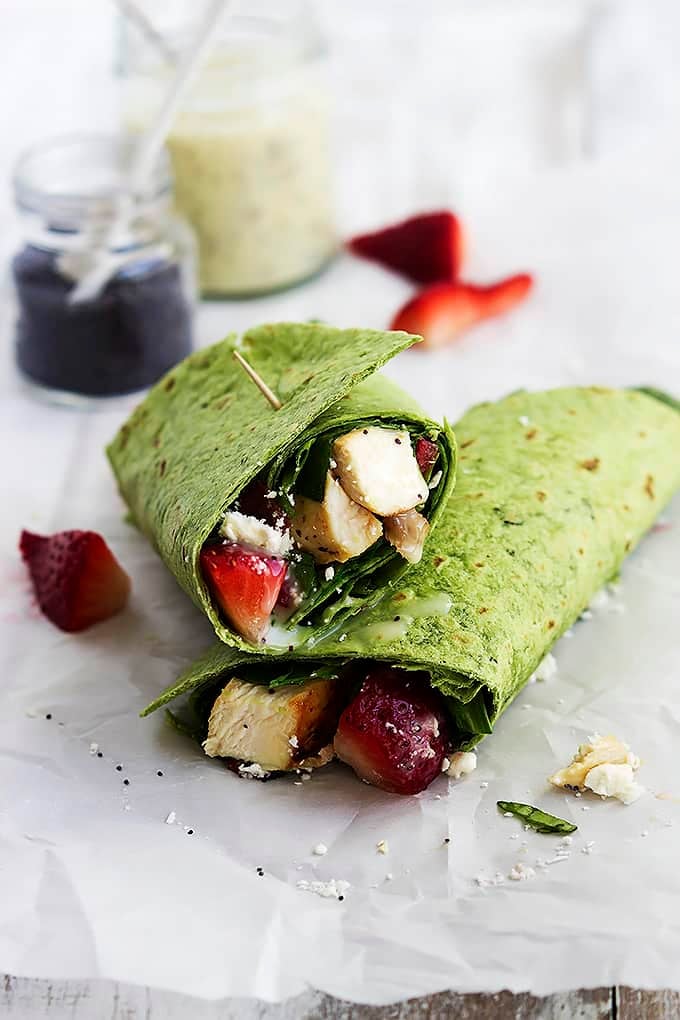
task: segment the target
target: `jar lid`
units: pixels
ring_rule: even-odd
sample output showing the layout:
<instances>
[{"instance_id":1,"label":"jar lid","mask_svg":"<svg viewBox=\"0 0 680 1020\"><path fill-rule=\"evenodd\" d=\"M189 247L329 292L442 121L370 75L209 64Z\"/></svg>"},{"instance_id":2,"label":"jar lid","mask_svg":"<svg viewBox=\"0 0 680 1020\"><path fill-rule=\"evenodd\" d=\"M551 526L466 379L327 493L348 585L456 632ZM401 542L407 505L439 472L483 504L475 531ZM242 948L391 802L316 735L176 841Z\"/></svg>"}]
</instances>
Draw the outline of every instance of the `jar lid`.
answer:
<instances>
[{"instance_id":1,"label":"jar lid","mask_svg":"<svg viewBox=\"0 0 680 1020\"><path fill-rule=\"evenodd\" d=\"M131 137L100 134L79 134L48 139L26 150L19 158L14 168L13 185L16 204L22 210L48 221L53 229L76 230L85 222L105 221L115 214L118 198L126 189L126 175L131 161L135 140ZM137 205L144 206L167 203L172 189L170 166L167 153L163 151L142 191L135 197Z\"/></svg>"}]
</instances>

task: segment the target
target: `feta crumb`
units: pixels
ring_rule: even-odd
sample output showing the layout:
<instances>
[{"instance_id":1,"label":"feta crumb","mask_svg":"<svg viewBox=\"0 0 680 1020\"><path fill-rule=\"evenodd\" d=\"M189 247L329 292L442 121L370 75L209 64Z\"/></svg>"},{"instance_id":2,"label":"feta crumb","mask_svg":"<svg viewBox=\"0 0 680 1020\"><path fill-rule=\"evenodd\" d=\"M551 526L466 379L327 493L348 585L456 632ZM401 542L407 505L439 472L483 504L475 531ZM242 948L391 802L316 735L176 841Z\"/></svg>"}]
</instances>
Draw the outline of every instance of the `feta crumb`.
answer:
<instances>
[{"instance_id":1,"label":"feta crumb","mask_svg":"<svg viewBox=\"0 0 680 1020\"><path fill-rule=\"evenodd\" d=\"M473 752L455 752L452 756L448 766L445 771L447 772L448 776L456 780L474 771L477 766L477 755Z\"/></svg>"},{"instance_id":2,"label":"feta crumb","mask_svg":"<svg viewBox=\"0 0 680 1020\"><path fill-rule=\"evenodd\" d=\"M644 838L648 837L649 834L648 830L643 830L641 833L641 837Z\"/></svg>"},{"instance_id":3,"label":"feta crumb","mask_svg":"<svg viewBox=\"0 0 680 1020\"><path fill-rule=\"evenodd\" d=\"M593 615L592 611L588 609L586 609L581 613L580 618L582 620L588 620L592 619Z\"/></svg>"},{"instance_id":4,"label":"feta crumb","mask_svg":"<svg viewBox=\"0 0 680 1020\"><path fill-rule=\"evenodd\" d=\"M343 899L346 892L350 887L350 883L343 880L331 879L325 882L316 880L312 881L302 879L297 881L296 885L298 889L311 892L323 898L328 898Z\"/></svg>"},{"instance_id":5,"label":"feta crumb","mask_svg":"<svg viewBox=\"0 0 680 1020\"><path fill-rule=\"evenodd\" d=\"M331 470L333 470L337 469L337 463L332 457L329 461L329 466Z\"/></svg>"},{"instance_id":6,"label":"feta crumb","mask_svg":"<svg viewBox=\"0 0 680 1020\"><path fill-rule=\"evenodd\" d=\"M318 856L322 856L326 855L328 851L328 847L323 843L318 843L313 849L313 854Z\"/></svg>"},{"instance_id":7,"label":"feta crumb","mask_svg":"<svg viewBox=\"0 0 680 1020\"><path fill-rule=\"evenodd\" d=\"M643 787L635 782L634 773L640 766L640 759L630 751L630 747L613 735L605 736L595 733L589 737L588 742L580 745L569 766L559 771L549 778L549 782L558 787L574 790L577 797L581 795L581 791L588 789L603 797L614 797L626 804L633 803L644 792Z\"/></svg>"},{"instance_id":8,"label":"feta crumb","mask_svg":"<svg viewBox=\"0 0 680 1020\"><path fill-rule=\"evenodd\" d=\"M288 742L291 747L295 749L299 748L299 741L297 735L293 735L289 738Z\"/></svg>"},{"instance_id":9,"label":"feta crumb","mask_svg":"<svg viewBox=\"0 0 680 1020\"><path fill-rule=\"evenodd\" d=\"M292 541L289 533L274 527L253 516L246 515L238 511L228 511L219 530L221 536L235 542L240 543L273 556L282 557L286 556L292 550Z\"/></svg>"},{"instance_id":10,"label":"feta crumb","mask_svg":"<svg viewBox=\"0 0 680 1020\"><path fill-rule=\"evenodd\" d=\"M433 475L428 484L428 489L432 490L436 489L440 482L443 476L443 472L440 470Z\"/></svg>"},{"instance_id":11,"label":"feta crumb","mask_svg":"<svg viewBox=\"0 0 680 1020\"><path fill-rule=\"evenodd\" d=\"M561 840L560 842L564 845L566 846L570 846L573 842L573 837L569 835L565 835Z\"/></svg>"},{"instance_id":12,"label":"feta crumb","mask_svg":"<svg viewBox=\"0 0 680 1020\"><path fill-rule=\"evenodd\" d=\"M171 825L175 823L176 819L176 811L172 811L165 817L165 824Z\"/></svg>"},{"instance_id":13,"label":"feta crumb","mask_svg":"<svg viewBox=\"0 0 680 1020\"><path fill-rule=\"evenodd\" d=\"M345 641L347 637L347 635L348 634L344 633L339 636L338 641L341 643Z\"/></svg>"},{"instance_id":14,"label":"feta crumb","mask_svg":"<svg viewBox=\"0 0 680 1020\"><path fill-rule=\"evenodd\" d=\"M489 783L486 781L480 783L480 788L482 789L486 789L489 787Z\"/></svg>"},{"instance_id":15,"label":"feta crumb","mask_svg":"<svg viewBox=\"0 0 680 1020\"><path fill-rule=\"evenodd\" d=\"M513 866L507 877L514 881L521 881L530 879L535 877L536 872L531 866L525 865L521 862L519 862Z\"/></svg>"},{"instance_id":16,"label":"feta crumb","mask_svg":"<svg viewBox=\"0 0 680 1020\"><path fill-rule=\"evenodd\" d=\"M386 855L390 849L386 840L380 840L376 845L376 849L379 854Z\"/></svg>"},{"instance_id":17,"label":"feta crumb","mask_svg":"<svg viewBox=\"0 0 680 1020\"><path fill-rule=\"evenodd\" d=\"M335 574L335 570L333 566L329 565L324 572L324 576L327 581L331 580Z\"/></svg>"},{"instance_id":18,"label":"feta crumb","mask_svg":"<svg viewBox=\"0 0 680 1020\"><path fill-rule=\"evenodd\" d=\"M524 427L528 427L530 425L530 421L529 417L525 415L521 415L518 419L519 424Z\"/></svg>"},{"instance_id":19,"label":"feta crumb","mask_svg":"<svg viewBox=\"0 0 680 1020\"><path fill-rule=\"evenodd\" d=\"M644 788L635 781L633 766L629 763L619 764L603 763L592 768L585 777L585 785L595 793L601 796L616 798L626 805L632 804L643 794Z\"/></svg>"},{"instance_id":20,"label":"feta crumb","mask_svg":"<svg viewBox=\"0 0 680 1020\"><path fill-rule=\"evenodd\" d=\"M534 675L537 681L542 682L546 682L551 680L557 675L558 669L557 662L553 654L548 653L538 667Z\"/></svg>"},{"instance_id":21,"label":"feta crumb","mask_svg":"<svg viewBox=\"0 0 680 1020\"><path fill-rule=\"evenodd\" d=\"M261 780L267 778L270 773L262 768L261 764L255 763L248 765L242 763L238 767L238 774L244 778Z\"/></svg>"},{"instance_id":22,"label":"feta crumb","mask_svg":"<svg viewBox=\"0 0 680 1020\"><path fill-rule=\"evenodd\" d=\"M386 873L385 878L387 881L392 881L394 876L393 875L391 872L387 872L389 873Z\"/></svg>"},{"instance_id":23,"label":"feta crumb","mask_svg":"<svg viewBox=\"0 0 680 1020\"><path fill-rule=\"evenodd\" d=\"M445 757L444 758L442 762L441 770L443 773L447 772L451 764L449 758Z\"/></svg>"},{"instance_id":24,"label":"feta crumb","mask_svg":"<svg viewBox=\"0 0 680 1020\"><path fill-rule=\"evenodd\" d=\"M270 499L275 499L278 497L279 493L275 490L271 490L265 493L265 498Z\"/></svg>"},{"instance_id":25,"label":"feta crumb","mask_svg":"<svg viewBox=\"0 0 680 1020\"><path fill-rule=\"evenodd\" d=\"M96 755L99 750L99 746L97 742L92 742L89 746L89 754L93 756Z\"/></svg>"}]
</instances>

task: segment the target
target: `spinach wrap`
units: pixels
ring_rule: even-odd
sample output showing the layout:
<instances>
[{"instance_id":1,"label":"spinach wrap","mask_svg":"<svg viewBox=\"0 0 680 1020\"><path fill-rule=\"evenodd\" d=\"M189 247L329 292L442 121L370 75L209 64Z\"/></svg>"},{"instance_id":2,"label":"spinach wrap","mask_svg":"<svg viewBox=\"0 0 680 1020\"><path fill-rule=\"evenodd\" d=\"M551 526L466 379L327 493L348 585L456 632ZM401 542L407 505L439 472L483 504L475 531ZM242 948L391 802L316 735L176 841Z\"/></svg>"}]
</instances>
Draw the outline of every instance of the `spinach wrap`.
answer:
<instances>
[{"instance_id":1,"label":"spinach wrap","mask_svg":"<svg viewBox=\"0 0 680 1020\"><path fill-rule=\"evenodd\" d=\"M424 558L381 602L351 622L340 624L324 643L273 662L215 645L145 711L150 712L182 695L189 695L176 719L203 743L208 754L234 759L248 775L322 764L332 757L333 747L362 777L397 792L416 792L433 779L447 753L472 748L494 725L560 637L586 609L594 594L613 577L680 484L680 413L647 392L590 387L514 393L502 400L473 407L455 427L460 453L457 485ZM402 705L414 702L410 730L396 727L385 707L385 684L394 683ZM420 779L416 786L384 780L391 767L388 758L407 752ZM385 727L382 748L369 744L375 719ZM357 721L352 715L362 698L372 713ZM421 704L423 694L438 701L427 716ZM352 722L356 748L347 750L347 728ZM383 695L367 689L377 676ZM367 743L357 760L356 739ZM246 712L248 728L237 732Z\"/></svg>"},{"instance_id":2,"label":"spinach wrap","mask_svg":"<svg viewBox=\"0 0 680 1020\"><path fill-rule=\"evenodd\" d=\"M157 384L122 427L106 452L132 517L193 601L207 614L220 641L236 649L278 653L319 639L357 612L374 604L409 564L420 560L428 533L438 519L454 480L455 446L451 429L428 418L414 400L375 369L420 338L405 333L333 328L320 324L283 323L250 329L239 342L234 336L189 357ZM233 357L235 349L275 392L283 406L275 410Z\"/></svg>"}]
</instances>

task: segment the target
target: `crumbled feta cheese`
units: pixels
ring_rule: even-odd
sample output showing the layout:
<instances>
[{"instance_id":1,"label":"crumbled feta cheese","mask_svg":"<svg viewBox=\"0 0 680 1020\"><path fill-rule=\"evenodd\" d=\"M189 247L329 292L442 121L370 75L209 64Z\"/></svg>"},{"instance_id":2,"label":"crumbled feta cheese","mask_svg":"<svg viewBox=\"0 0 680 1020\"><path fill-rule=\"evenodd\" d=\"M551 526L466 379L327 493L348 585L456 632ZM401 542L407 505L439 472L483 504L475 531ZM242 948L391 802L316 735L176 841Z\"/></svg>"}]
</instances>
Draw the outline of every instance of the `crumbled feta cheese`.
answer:
<instances>
[{"instance_id":1,"label":"crumbled feta cheese","mask_svg":"<svg viewBox=\"0 0 680 1020\"><path fill-rule=\"evenodd\" d=\"M344 895L350 887L350 883L343 880L331 879L327 881L317 881L299 880L296 884L298 889L311 892L321 897L326 898L344 899Z\"/></svg>"},{"instance_id":2,"label":"crumbled feta cheese","mask_svg":"<svg viewBox=\"0 0 680 1020\"><path fill-rule=\"evenodd\" d=\"M557 662L554 656L550 653L548 653L537 668L532 678L539 682L546 682L551 680L557 675L558 669Z\"/></svg>"},{"instance_id":3,"label":"crumbled feta cheese","mask_svg":"<svg viewBox=\"0 0 680 1020\"><path fill-rule=\"evenodd\" d=\"M604 763L596 766L589 771L585 778L585 785L595 793L601 796L619 799L626 805L633 803L643 794L644 788L635 781L633 767L629 763L619 764Z\"/></svg>"},{"instance_id":4,"label":"crumbled feta cheese","mask_svg":"<svg viewBox=\"0 0 680 1020\"><path fill-rule=\"evenodd\" d=\"M388 881L392 881L394 876L393 875L393 874L388 872L387 874L386 872L385 879Z\"/></svg>"},{"instance_id":5,"label":"crumbled feta cheese","mask_svg":"<svg viewBox=\"0 0 680 1020\"><path fill-rule=\"evenodd\" d=\"M565 835L561 840L560 842L564 845L566 846L570 846L573 842L573 837L570 835Z\"/></svg>"},{"instance_id":6,"label":"crumbled feta cheese","mask_svg":"<svg viewBox=\"0 0 680 1020\"><path fill-rule=\"evenodd\" d=\"M89 746L89 754L93 756L96 755L99 750L99 746L97 742L92 742Z\"/></svg>"},{"instance_id":7,"label":"crumbled feta cheese","mask_svg":"<svg viewBox=\"0 0 680 1020\"><path fill-rule=\"evenodd\" d=\"M271 490L265 493L265 498L270 499L276 499L279 495L277 491L275 490Z\"/></svg>"},{"instance_id":8,"label":"crumbled feta cheese","mask_svg":"<svg viewBox=\"0 0 680 1020\"><path fill-rule=\"evenodd\" d=\"M603 797L614 797L626 804L633 803L645 790L635 781L634 772L640 767L640 759L632 753L627 745L614 736L602 736L596 733L589 738L588 742L580 745L569 766L559 771L549 778L549 782L558 787L574 790L578 797L586 788Z\"/></svg>"},{"instance_id":9,"label":"crumbled feta cheese","mask_svg":"<svg viewBox=\"0 0 680 1020\"><path fill-rule=\"evenodd\" d=\"M292 735L288 741L289 745L295 749L299 748L299 741L297 735Z\"/></svg>"},{"instance_id":10,"label":"crumbled feta cheese","mask_svg":"<svg viewBox=\"0 0 680 1020\"><path fill-rule=\"evenodd\" d=\"M330 564L324 571L324 576L327 581L331 580L335 574L335 568Z\"/></svg>"},{"instance_id":11,"label":"crumbled feta cheese","mask_svg":"<svg viewBox=\"0 0 680 1020\"><path fill-rule=\"evenodd\" d=\"M165 824L171 825L175 823L176 819L176 811L172 811L165 817Z\"/></svg>"},{"instance_id":12,"label":"crumbled feta cheese","mask_svg":"<svg viewBox=\"0 0 680 1020\"><path fill-rule=\"evenodd\" d=\"M380 840L376 845L376 849L379 854L386 855L390 849L386 840Z\"/></svg>"},{"instance_id":13,"label":"crumbled feta cheese","mask_svg":"<svg viewBox=\"0 0 680 1020\"><path fill-rule=\"evenodd\" d=\"M489 783L486 781L484 781L480 783L480 788L482 789L486 789L489 787Z\"/></svg>"},{"instance_id":14,"label":"crumbled feta cheese","mask_svg":"<svg viewBox=\"0 0 680 1020\"><path fill-rule=\"evenodd\" d=\"M592 611L588 609L585 609L581 614L580 619L583 620L588 620L592 619L593 615Z\"/></svg>"},{"instance_id":15,"label":"crumbled feta cheese","mask_svg":"<svg viewBox=\"0 0 680 1020\"><path fill-rule=\"evenodd\" d=\"M452 755L446 771L449 776L454 779L459 779L473 772L477 766L477 755L473 752L457 752Z\"/></svg>"},{"instance_id":16,"label":"crumbled feta cheese","mask_svg":"<svg viewBox=\"0 0 680 1020\"><path fill-rule=\"evenodd\" d=\"M249 779L264 779L268 777L270 773L262 768L261 764L255 763L248 765L242 763L238 767L238 774Z\"/></svg>"},{"instance_id":17,"label":"crumbled feta cheese","mask_svg":"<svg viewBox=\"0 0 680 1020\"><path fill-rule=\"evenodd\" d=\"M289 533L279 528L274 527L255 517L244 514L238 511L228 511L219 530L221 536L230 540L253 548L273 556L282 557L286 556L292 549L292 543Z\"/></svg>"},{"instance_id":18,"label":"crumbled feta cheese","mask_svg":"<svg viewBox=\"0 0 680 1020\"><path fill-rule=\"evenodd\" d=\"M442 762L441 771L443 772L447 772L450 766L450 761L448 757L444 757L443 761Z\"/></svg>"},{"instance_id":19,"label":"crumbled feta cheese","mask_svg":"<svg viewBox=\"0 0 680 1020\"><path fill-rule=\"evenodd\" d=\"M433 475L428 484L428 489L432 490L436 489L440 482L443 476L443 472L440 470Z\"/></svg>"},{"instance_id":20,"label":"crumbled feta cheese","mask_svg":"<svg viewBox=\"0 0 680 1020\"><path fill-rule=\"evenodd\" d=\"M508 878L514 881L523 881L535 877L535 871L532 867L519 862L513 866L513 867L509 873Z\"/></svg>"},{"instance_id":21,"label":"crumbled feta cheese","mask_svg":"<svg viewBox=\"0 0 680 1020\"><path fill-rule=\"evenodd\" d=\"M530 425L530 421L529 417L525 415L521 415L518 419L519 424L524 427L528 427Z\"/></svg>"},{"instance_id":22,"label":"crumbled feta cheese","mask_svg":"<svg viewBox=\"0 0 680 1020\"><path fill-rule=\"evenodd\" d=\"M328 847L323 843L318 843L313 849L313 854L318 856L322 856L326 855L328 851Z\"/></svg>"}]
</instances>

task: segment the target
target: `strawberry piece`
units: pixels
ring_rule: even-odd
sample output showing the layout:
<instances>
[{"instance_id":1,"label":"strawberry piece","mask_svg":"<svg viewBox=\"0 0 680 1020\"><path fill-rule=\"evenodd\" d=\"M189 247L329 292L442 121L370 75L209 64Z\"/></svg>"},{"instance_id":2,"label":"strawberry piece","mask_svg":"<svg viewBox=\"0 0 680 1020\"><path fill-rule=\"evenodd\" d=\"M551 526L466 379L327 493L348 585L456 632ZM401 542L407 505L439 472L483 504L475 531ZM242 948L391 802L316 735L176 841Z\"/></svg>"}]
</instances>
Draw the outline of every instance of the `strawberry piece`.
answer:
<instances>
[{"instance_id":1,"label":"strawberry piece","mask_svg":"<svg viewBox=\"0 0 680 1020\"><path fill-rule=\"evenodd\" d=\"M507 312L526 298L533 284L533 278L527 274L520 274L488 286L480 286L462 283L448 284L437 284L423 290L401 308L392 321L390 328L423 335L424 343L414 345L414 350L436 348L454 341L469 328L484 320Z\"/></svg>"},{"instance_id":2,"label":"strawberry piece","mask_svg":"<svg viewBox=\"0 0 680 1020\"><path fill-rule=\"evenodd\" d=\"M125 606L130 590L130 579L118 562L101 535L91 531L73 530L42 536L24 530L21 534L19 546L22 557L28 568L38 603L45 616L66 633L80 631L115 614Z\"/></svg>"},{"instance_id":3,"label":"strawberry piece","mask_svg":"<svg viewBox=\"0 0 680 1020\"><path fill-rule=\"evenodd\" d=\"M464 253L464 236L460 220L450 211L438 211L430 213L421 214L379 231L358 236L348 242L349 249L355 254L376 262L399 273L416 283L425 284L441 281L454 281L459 275Z\"/></svg>"},{"instance_id":4,"label":"strawberry piece","mask_svg":"<svg viewBox=\"0 0 680 1020\"><path fill-rule=\"evenodd\" d=\"M439 457L439 448L437 444L424 437L420 437L416 442L415 451L416 460L421 473L426 480L429 480L432 471Z\"/></svg>"},{"instance_id":5,"label":"strawberry piece","mask_svg":"<svg viewBox=\"0 0 680 1020\"><path fill-rule=\"evenodd\" d=\"M236 543L225 541L220 543L204 547L201 553L201 565L204 577L225 616L237 633L253 643L263 643L269 624L269 618L276 603L287 572L287 563L282 559L251 551Z\"/></svg>"},{"instance_id":6,"label":"strawberry piece","mask_svg":"<svg viewBox=\"0 0 680 1020\"><path fill-rule=\"evenodd\" d=\"M367 675L358 693L342 713L334 741L335 752L339 758L351 766L360 778L389 792L405 795L419 793L427 787L441 771L448 742L446 718L439 697L428 685L426 674L409 673L389 667L377 667Z\"/></svg>"}]
</instances>

